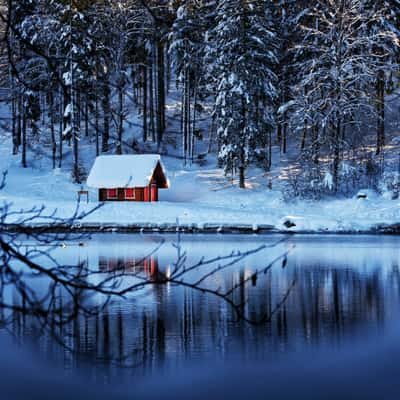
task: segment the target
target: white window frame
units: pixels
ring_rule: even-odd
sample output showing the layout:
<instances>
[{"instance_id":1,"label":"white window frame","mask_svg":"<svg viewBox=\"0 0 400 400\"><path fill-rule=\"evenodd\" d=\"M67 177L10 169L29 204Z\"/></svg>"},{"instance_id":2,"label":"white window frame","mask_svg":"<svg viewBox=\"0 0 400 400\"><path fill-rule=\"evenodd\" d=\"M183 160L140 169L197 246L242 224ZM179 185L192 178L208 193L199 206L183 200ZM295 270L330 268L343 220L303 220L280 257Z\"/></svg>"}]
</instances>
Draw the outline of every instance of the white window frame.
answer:
<instances>
[{"instance_id":1,"label":"white window frame","mask_svg":"<svg viewBox=\"0 0 400 400\"><path fill-rule=\"evenodd\" d=\"M135 188L125 188L124 192L125 198L126 199L132 200L136 199L136 195ZM133 195L132 197L128 197L127 194L127 190L131 190L133 191Z\"/></svg>"},{"instance_id":2,"label":"white window frame","mask_svg":"<svg viewBox=\"0 0 400 400\"><path fill-rule=\"evenodd\" d=\"M110 199L118 199L118 189L116 188L110 188L105 190L107 190L107 197L108 201ZM109 191L111 190L115 190L116 195L113 197L109 196Z\"/></svg>"}]
</instances>

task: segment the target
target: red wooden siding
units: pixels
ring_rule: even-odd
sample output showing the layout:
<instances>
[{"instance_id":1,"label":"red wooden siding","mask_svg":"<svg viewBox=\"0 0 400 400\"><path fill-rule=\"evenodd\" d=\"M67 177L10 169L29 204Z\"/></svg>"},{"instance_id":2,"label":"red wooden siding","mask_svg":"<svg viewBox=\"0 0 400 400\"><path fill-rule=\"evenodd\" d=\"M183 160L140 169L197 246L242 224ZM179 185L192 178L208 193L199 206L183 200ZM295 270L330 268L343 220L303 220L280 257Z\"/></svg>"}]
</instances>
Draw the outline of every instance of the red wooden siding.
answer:
<instances>
[{"instance_id":1,"label":"red wooden siding","mask_svg":"<svg viewBox=\"0 0 400 400\"><path fill-rule=\"evenodd\" d=\"M145 201L144 192L146 188L121 188L117 189L99 189L99 201Z\"/></svg>"},{"instance_id":2,"label":"red wooden siding","mask_svg":"<svg viewBox=\"0 0 400 400\"><path fill-rule=\"evenodd\" d=\"M154 202L158 201L158 189L156 184L152 184L151 187L151 201L156 201Z\"/></svg>"}]
</instances>

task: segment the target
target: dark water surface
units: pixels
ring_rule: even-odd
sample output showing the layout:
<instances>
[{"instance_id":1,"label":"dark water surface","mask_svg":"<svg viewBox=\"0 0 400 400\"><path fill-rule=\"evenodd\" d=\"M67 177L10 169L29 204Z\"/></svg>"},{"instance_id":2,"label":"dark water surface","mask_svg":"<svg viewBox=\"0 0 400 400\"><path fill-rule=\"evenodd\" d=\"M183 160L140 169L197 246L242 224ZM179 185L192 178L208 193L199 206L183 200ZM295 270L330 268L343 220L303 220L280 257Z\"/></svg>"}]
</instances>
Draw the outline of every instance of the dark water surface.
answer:
<instances>
[{"instance_id":1,"label":"dark water surface","mask_svg":"<svg viewBox=\"0 0 400 400\"><path fill-rule=\"evenodd\" d=\"M379 236L291 236L281 243L282 236L229 236L185 235L181 237L180 252L187 252L186 267L192 266L203 257L209 259L280 242L276 246L264 249L212 274L202 282L202 287L224 293L238 285L229 298L240 307L236 310L225 300L212 294L177 285L153 285L139 290L125 299L115 299L97 316L79 318L58 333L67 346L58 344L49 332L40 330L30 319L16 318L9 330L15 335L13 341L43 363L59 369L68 379L78 374L93 385L102 382L124 384L142 380L149 382L162 376L185 377L194 368L213 368L220 373L233 367L232 380L239 368L288 368L297 366L299 373L315 359L334 359L334 354L341 354L346 360L343 371L350 366L354 356L364 367L372 355L382 355L381 362L394 362L387 350L388 346L397 349L397 334L400 330L400 238ZM61 262L70 264L84 262L93 269L111 273L118 269L143 274L154 280L171 274L177 259L176 236L149 236L112 234L95 236L80 246L72 244L56 250L54 256ZM194 283L218 265L226 265L227 261L219 261L200 267L185 276L185 282ZM267 314L271 320L259 325L249 323L238 318L238 312L254 322ZM366 399L372 392L363 384L357 394ZM282 255L289 251L287 262L282 263ZM217 379L215 385L221 388L227 385ZM388 398L394 386L386 386ZM270 267L270 261L279 260ZM276 374L282 378L286 373ZM152 253L163 242L160 249Z\"/></svg>"}]
</instances>

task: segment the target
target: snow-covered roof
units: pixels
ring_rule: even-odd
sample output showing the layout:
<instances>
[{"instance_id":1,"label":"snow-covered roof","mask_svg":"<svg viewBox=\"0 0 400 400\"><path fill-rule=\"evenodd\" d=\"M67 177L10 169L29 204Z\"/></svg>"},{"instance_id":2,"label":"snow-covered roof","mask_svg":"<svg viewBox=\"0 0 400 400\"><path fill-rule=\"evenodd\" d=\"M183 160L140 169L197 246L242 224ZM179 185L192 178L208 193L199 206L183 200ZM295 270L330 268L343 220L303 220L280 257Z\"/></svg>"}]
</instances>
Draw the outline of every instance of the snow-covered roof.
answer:
<instances>
[{"instance_id":1,"label":"snow-covered roof","mask_svg":"<svg viewBox=\"0 0 400 400\"><path fill-rule=\"evenodd\" d=\"M87 179L87 186L95 188L112 188L135 187L144 187L150 184L150 180L154 173L158 163L159 163L163 171L168 186L169 186L165 169L161 162L161 157L157 154L142 154L140 155L105 155L97 157Z\"/></svg>"}]
</instances>

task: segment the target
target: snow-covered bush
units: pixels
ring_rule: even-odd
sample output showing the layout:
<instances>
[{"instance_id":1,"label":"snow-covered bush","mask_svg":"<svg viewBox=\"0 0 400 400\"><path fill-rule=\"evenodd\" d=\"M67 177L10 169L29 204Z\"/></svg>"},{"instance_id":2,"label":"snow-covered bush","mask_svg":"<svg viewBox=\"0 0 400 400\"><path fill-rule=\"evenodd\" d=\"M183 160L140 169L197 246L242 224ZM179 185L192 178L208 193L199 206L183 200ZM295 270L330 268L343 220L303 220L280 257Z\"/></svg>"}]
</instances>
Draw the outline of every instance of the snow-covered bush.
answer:
<instances>
[{"instance_id":1,"label":"snow-covered bush","mask_svg":"<svg viewBox=\"0 0 400 400\"><path fill-rule=\"evenodd\" d=\"M284 200L290 200L297 197L299 198L312 199L317 200L324 196L328 192L332 190L329 187L329 177L323 172L319 166L310 166L306 168L297 170L292 173L288 174L286 184L283 190Z\"/></svg>"},{"instance_id":2,"label":"snow-covered bush","mask_svg":"<svg viewBox=\"0 0 400 400\"><path fill-rule=\"evenodd\" d=\"M362 167L356 164L351 162L344 161L340 164L339 173L339 185L338 192L346 196L353 196L358 188L366 186L363 182L360 182L360 177L363 176Z\"/></svg>"},{"instance_id":3,"label":"snow-covered bush","mask_svg":"<svg viewBox=\"0 0 400 400\"><path fill-rule=\"evenodd\" d=\"M399 172L395 172L391 171L390 172L386 172L384 173L381 181L379 187L380 192L386 197L392 199L398 199L400 195L400 176Z\"/></svg>"},{"instance_id":4,"label":"snow-covered bush","mask_svg":"<svg viewBox=\"0 0 400 400\"><path fill-rule=\"evenodd\" d=\"M288 174L287 181L283 191L285 199L290 199L294 197L309 199L320 199L324 197L335 195L340 195L350 197L354 196L360 188L364 188L379 191L378 185L380 176L380 169L377 163L370 159L365 162L360 164L354 162L346 161L341 162L339 166L337 191L335 189L334 180L331 171L330 165L318 165L308 162L304 164L292 173ZM394 177L388 178L386 186L391 188L386 190L391 190L398 193L400 188L395 189L396 185Z\"/></svg>"}]
</instances>

